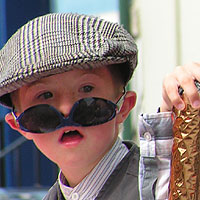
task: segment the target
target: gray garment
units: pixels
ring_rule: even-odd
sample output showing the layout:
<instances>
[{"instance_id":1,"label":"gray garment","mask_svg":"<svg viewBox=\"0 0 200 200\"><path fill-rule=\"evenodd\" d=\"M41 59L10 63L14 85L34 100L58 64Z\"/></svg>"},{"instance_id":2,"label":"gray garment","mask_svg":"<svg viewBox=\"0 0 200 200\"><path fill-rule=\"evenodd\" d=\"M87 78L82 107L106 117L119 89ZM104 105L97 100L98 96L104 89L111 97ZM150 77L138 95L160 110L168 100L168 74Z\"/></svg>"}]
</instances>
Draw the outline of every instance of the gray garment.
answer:
<instances>
[{"instance_id":1,"label":"gray garment","mask_svg":"<svg viewBox=\"0 0 200 200\"><path fill-rule=\"evenodd\" d=\"M127 154L119 164L108 179L101 190L96 198L96 200L139 200L138 178L139 170L139 149L134 143L127 141L128 142L124 142L130 151ZM64 198L62 194L59 186L58 181L52 187L49 191L44 200L64 200Z\"/></svg>"},{"instance_id":2,"label":"gray garment","mask_svg":"<svg viewBox=\"0 0 200 200\"><path fill-rule=\"evenodd\" d=\"M142 200L164 200L168 199L168 191L170 172L171 151L172 145L172 120L170 111L165 113L148 114L140 115L139 120L140 146L140 162L139 166L140 174L139 178L140 198Z\"/></svg>"}]
</instances>

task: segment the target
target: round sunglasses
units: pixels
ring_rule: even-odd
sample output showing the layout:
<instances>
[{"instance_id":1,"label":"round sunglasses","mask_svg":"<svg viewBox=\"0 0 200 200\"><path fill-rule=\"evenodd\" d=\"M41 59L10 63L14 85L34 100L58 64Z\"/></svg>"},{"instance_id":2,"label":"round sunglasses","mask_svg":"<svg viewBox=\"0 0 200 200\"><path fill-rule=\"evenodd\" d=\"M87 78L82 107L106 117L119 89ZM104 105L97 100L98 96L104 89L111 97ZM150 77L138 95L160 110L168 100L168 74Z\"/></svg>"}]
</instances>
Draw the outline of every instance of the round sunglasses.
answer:
<instances>
[{"instance_id":1,"label":"round sunglasses","mask_svg":"<svg viewBox=\"0 0 200 200\"><path fill-rule=\"evenodd\" d=\"M54 131L62 127L67 126L81 126L86 127L99 125L107 122L113 119L116 115L119 105L120 107L122 97L124 97L124 93L117 102L116 104L108 100L101 98L93 97L85 98L81 99L74 104L68 116L64 117L62 113L52 106L47 104L40 104L29 108L22 113L17 117L14 111L12 113L15 120L19 125L21 130L28 132L35 133L46 133Z\"/></svg>"}]
</instances>

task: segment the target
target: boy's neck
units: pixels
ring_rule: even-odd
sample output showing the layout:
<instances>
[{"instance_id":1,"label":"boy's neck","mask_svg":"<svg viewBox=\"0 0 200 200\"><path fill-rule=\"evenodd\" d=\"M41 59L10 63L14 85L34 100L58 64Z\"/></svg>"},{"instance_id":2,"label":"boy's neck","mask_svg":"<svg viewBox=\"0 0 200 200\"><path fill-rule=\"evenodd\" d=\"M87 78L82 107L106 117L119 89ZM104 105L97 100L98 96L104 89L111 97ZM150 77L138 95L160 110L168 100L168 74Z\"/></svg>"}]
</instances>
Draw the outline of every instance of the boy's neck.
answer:
<instances>
[{"instance_id":1,"label":"boy's neck","mask_svg":"<svg viewBox=\"0 0 200 200\"><path fill-rule=\"evenodd\" d=\"M72 186L72 188L76 186L89 174L100 161L104 156L106 153L106 152L100 156L99 157L95 162L87 163L77 163L73 165L70 166L68 165L63 166L65 167L59 166L62 172L62 173L66 178L68 183L71 188Z\"/></svg>"}]
</instances>

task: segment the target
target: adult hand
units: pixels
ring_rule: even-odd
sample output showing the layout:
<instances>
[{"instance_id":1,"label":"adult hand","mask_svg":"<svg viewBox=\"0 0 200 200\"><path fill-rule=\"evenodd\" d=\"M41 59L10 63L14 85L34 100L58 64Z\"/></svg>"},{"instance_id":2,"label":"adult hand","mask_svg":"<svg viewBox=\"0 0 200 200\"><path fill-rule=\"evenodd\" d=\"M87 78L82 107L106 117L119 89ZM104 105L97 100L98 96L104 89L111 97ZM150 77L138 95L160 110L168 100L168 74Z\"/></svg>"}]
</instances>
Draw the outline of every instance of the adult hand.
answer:
<instances>
[{"instance_id":1,"label":"adult hand","mask_svg":"<svg viewBox=\"0 0 200 200\"><path fill-rule=\"evenodd\" d=\"M200 63L193 63L182 66L177 66L172 73L171 73L167 75L166 76L163 81L162 97L162 101L160 109L161 113L162 112L172 111L173 106L174 106L179 110L183 110L185 106L184 102L178 92L179 87L183 88L185 94L189 100L190 104L195 108L200 108L200 96L194 82L194 80L196 80L200 82Z\"/></svg>"}]
</instances>

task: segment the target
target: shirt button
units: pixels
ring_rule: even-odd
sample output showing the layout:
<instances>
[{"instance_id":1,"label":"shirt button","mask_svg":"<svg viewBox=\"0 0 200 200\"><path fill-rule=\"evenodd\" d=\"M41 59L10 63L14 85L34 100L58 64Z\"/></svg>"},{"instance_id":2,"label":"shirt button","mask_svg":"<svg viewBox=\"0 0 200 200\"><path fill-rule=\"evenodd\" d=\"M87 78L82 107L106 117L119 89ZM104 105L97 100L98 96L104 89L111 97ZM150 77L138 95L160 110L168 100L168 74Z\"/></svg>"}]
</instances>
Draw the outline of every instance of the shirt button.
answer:
<instances>
[{"instance_id":1,"label":"shirt button","mask_svg":"<svg viewBox=\"0 0 200 200\"><path fill-rule=\"evenodd\" d=\"M149 132L145 132L144 135L145 140L150 141L151 141L151 134Z\"/></svg>"},{"instance_id":2,"label":"shirt button","mask_svg":"<svg viewBox=\"0 0 200 200\"><path fill-rule=\"evenodd\" d=\"M79 194L77 193L73 193L72 195L72 199L74 200L78 200L79 198Z\"/></svg>"}]
</instances>

